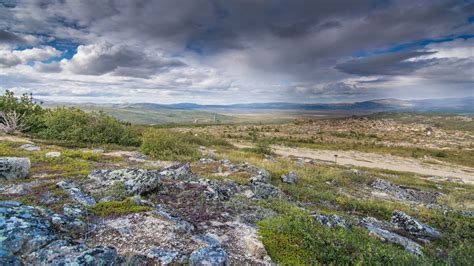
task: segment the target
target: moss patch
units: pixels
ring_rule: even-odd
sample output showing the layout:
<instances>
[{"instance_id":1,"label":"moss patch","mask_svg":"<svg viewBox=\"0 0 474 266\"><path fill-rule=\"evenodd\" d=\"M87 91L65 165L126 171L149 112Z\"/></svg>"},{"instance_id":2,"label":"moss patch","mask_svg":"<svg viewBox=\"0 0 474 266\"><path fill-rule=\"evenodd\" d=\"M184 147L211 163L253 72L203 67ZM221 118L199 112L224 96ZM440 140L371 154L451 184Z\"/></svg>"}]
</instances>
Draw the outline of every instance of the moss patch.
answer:
<instances>
[{"instance_id":1,"label":"moss patch","mask_svg":"<svg viewBox=\"0 0 474 266\"><path fill-rule=\"evenodd\" d=\"M94 206L88 208L88 210L95 215L101 217L105 217L115 215L121 215L133 213L144 212L154 210L151 207L138 205L129 200L124 201L99 202Z\"/></svg>"}]
</instances>

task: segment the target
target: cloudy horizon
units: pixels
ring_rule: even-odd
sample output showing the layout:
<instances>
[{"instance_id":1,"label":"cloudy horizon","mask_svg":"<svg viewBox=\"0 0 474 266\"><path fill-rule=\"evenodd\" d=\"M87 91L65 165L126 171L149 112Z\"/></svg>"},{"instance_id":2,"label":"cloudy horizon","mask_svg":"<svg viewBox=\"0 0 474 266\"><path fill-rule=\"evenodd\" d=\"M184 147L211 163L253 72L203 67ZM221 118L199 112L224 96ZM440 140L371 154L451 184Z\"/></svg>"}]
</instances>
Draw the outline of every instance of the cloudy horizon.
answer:
<instances>
[{"instance_id":1,"label":"cloudy horizon","mask_svg":"<svg viewBox=\"0 0 474 266\"><path fill-rule=\"evenodd\" d=\"M304 1L206 0L184 1L172 0L142 1L120 0L115 1L39 0L0 0L0 92L11 89L16 93L31 93L39 99L67 102L135 102L167 103L190 102L205 104L220 104L266 102L349 102L385 98L412 99L474 97L474 1L399 0L395 1L367 0L352 1L336 0Z\"/></svg>"}]
</instances>

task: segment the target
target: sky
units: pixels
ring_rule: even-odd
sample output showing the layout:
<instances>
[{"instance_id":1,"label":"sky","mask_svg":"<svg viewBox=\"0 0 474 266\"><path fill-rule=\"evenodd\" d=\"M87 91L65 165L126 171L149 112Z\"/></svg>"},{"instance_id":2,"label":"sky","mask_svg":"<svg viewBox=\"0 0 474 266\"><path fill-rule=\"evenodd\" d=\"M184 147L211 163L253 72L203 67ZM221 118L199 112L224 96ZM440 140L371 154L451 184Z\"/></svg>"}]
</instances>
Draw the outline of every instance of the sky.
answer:
<instances>
[{"instance_id":1,"label":"sky","mask_svg":"<svg viewBox=\"0 0 474 266\"><path fill-rule=\"evenodd\" d=\"M0 93L10 89L16 93L33 93L34 97L48 101L75 102L129 102L221 104L263 102L350 102L384 98L415 99L474 96L474 1L398 0L148 0L0 0Z\"/></svg>"}]
</instances>

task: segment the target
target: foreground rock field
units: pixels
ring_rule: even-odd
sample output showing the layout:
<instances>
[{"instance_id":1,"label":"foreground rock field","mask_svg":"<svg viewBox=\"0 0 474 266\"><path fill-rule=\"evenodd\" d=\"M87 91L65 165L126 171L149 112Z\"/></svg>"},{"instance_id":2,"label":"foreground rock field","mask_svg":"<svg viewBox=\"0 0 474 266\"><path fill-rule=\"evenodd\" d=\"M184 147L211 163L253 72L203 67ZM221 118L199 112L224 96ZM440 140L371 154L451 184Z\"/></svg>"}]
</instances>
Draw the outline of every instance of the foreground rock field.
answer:
<instances>
[{"instance_id":1,"label":"foreground rock field","mask_svg":"<svg viewBox=\"0 0 474 266\"><path fill-rule=\"evenodd\" d=\"M121 150L116 148L69 148L47 144L24 138L2 138L0 146L0 265L166 265L173 264L208 265L251 265L341 263L396 263L427 264L436 263L460 265L473 260L474 220L474 187L464 180L340 164L305 157L261 154L251 149L232 146L200 147L201 158L195 161L179 162L155 160L134 149ZM397 127L389 123L376 127Z\"/></svg>"}]
</instances>

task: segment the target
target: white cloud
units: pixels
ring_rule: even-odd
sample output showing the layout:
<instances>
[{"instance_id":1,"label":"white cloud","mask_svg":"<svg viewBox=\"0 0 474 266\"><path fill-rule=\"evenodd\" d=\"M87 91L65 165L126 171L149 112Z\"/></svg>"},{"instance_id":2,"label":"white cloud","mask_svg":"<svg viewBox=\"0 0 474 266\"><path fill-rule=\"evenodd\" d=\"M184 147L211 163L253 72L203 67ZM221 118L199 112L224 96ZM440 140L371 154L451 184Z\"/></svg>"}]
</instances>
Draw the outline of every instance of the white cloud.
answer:
<instances>
[{"instance_id":1,"label":"white cloud","mask_svg":"<svg viewBox=\"0 0 474 266\"><path fill-rule=\"evenodd\" d=\"M44 47L27 49L23 50L0 50L0 66L6 67L10 67L30 62L34 62L46 60L51 58L57 56L61 55L61 52L50 46L46 46Z\"/></svg>"},{"instance_id":2,"label":"white cloud","mask_svg":"<svg viewBox=\"0 0 474 266\"><path fill-rule=\"evenodd\" d=\"M143 51L138 47L130 47L126 45L112 45L108 43L102 42L97 44L83 45L78 46L77 52L71 60L64 62L64 67L69 71L76 74L91 75L101 75L109 73L113 75L146 78L150 76L167 70L167 68L184 66L184 63L179 60L175 59L166 58L162 55L158 53L149 53Z\"/></svg>"}]
</instances>

